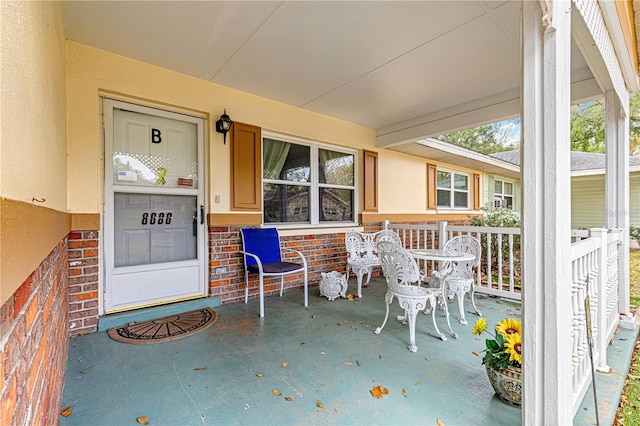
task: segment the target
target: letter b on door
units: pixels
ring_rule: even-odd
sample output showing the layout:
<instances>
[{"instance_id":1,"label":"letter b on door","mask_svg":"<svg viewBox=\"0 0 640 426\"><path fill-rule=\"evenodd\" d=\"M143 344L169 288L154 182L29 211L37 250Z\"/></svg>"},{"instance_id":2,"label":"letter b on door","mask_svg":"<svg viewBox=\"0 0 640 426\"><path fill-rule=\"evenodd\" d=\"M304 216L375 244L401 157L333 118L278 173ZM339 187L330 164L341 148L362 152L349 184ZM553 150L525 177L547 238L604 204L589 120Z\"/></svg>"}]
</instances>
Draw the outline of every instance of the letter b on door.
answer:
<instances>
[{"instance_id":1,"label":"letter b on door","mask_svg":"<svg viewBox=\"0 0 640 426\"><path fill-rule=\"evenodd\" d=\"M151 142L157 144L162 142L162 140L161 133L159 129L152 129L152 135Z\"/></svg>"}]
</instances>

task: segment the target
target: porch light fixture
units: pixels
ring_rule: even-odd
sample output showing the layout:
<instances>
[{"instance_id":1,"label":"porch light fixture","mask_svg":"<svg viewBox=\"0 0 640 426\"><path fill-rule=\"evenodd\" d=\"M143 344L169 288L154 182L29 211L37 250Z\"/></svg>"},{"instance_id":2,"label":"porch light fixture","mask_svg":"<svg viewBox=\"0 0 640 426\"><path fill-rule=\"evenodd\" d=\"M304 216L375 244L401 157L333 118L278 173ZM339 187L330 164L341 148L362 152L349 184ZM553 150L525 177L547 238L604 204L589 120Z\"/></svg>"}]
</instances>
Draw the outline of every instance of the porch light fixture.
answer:
<instances>
[{"instance_id":1,"label":"porch light fixture","mask_svg":"<svg viewBox=\"0 0 640 426\"><path fill-rule=\"evenodd\" d=\"M223 115L221 115L219 120L216 123L216 131L223 134L223 139L225 145L226 143L226 134L230 129L233 123L230 118L226 113L226 109L225 107Z\"/></svg>"}]
</instances>

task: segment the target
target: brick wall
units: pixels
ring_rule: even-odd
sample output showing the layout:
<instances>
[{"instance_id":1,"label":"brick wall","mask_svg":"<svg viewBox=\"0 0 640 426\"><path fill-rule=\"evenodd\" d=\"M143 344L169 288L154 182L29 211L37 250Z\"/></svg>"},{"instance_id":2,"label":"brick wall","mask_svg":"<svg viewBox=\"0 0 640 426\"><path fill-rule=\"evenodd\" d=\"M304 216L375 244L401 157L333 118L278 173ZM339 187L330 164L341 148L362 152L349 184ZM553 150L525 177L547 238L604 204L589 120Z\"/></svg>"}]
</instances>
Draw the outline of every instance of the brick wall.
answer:
<instances>
[{"instance_id":1,"label":"brick wall","mask_svg":"<svg viewBox=\"0 0 640 426\"><path fill-rule=\"evenodd\" d=\"M31 275L5 303L0 309L0 419L1 425L52 425L58 422L65 372L68 341L68 297L67 264L68 259L67 242L66 237L52 250L48 256Z\"/></svg>"},{"instance_id":2,"label":"brick wall","mask_svg":"<svg viewBox=\"0 0 640 426\"><path fill-rule=\"evenodd\" d=\"M219 297L223 303L232 303L244 300L244 267L242 255L238 252L243 247L240 235L240 227L225 227L209 227L209 295ZM302 252L307 262L309 286L318 284L321 278L321 272L327 272L335 270L344 273L346 264L346 254L344 238L345 232L329 234L317 233L307 235L287 237L281 235L281 244L289 248ZM265 295L279 294L280 277L276 277L272 280L266 278L264 284ZM285 278L285 289L303 288L302 274L294 274ZM249 288L249 297L258 297L258 275L250 275ZM380 224L365 224L365 232L374 232L381 229ZM216 268L225 267L227 272L223 274L216 274Z\"/></svg>"},{"instance_id":3,"label":"brick wall","mask_svg":"<svg viewBox=\"0 0 640 426\"><path fill-rule=\"evenodd\" d=\"M69 257L68 261L69 279L69 329L71 335L89 333L97 330L98 314L98 282L99 272L98 268L99 260L99 233L95 231L73 231L68 235Z\"/></svg>"}]
</instances>

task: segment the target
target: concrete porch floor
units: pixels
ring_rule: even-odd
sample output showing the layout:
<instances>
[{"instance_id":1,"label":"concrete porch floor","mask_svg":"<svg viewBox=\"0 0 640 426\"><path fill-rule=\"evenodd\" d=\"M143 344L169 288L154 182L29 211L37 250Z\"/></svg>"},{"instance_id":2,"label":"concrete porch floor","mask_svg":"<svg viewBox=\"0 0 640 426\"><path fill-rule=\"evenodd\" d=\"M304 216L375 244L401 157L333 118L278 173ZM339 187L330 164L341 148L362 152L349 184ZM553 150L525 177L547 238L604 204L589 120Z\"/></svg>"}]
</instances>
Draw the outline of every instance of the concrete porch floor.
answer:
<instances>
[{"instance_id":1,"label":"concrete porch floor","mask_svg":"<svg viewBox=\"0 0 640 426\"><path fill-rule=\"evenodd\" d=\"M385 425L408 424L436 425L439 418L445 425L521 425L521 410L505 404L495 396L478 355L484 347L484 338L473 336L471 331L477 316L467 312L468 326L458 324L457 304L450 304L452 326L459 339L449 337L444 317L437 316L438 325L448 338L447 342L436 338L430 316L419 315L416 330L417 353L407 350L409 328L392 318L401 312L395 300L386 327L379 336L372 331L383 321L385 284L381 278L373 278L370 286L363 290L363 299L353 302L343 299L332 301L318 295L318 286L310 287L310 308L303 308L303 292L298 290L265 299L265 319L258 318L258 299L216 307L218 319L210 328L186 338L159 344L133 345L113 341L103 331L70 339L63 404L72 407L72 415L60 418L60 425L136 425L136 417L147 416L151 425L276 424L372 424ZM620 330L609 350L611 373L597 375L600 424L612 424L638 332L637 330ZM491 327L506 316L521 317L520 305L500 299L478 296L476 302ZM574 421L576 425L595 424L593 394L589 391ZM369 391L380 384L390 392L381 399L373 398ZM355 292L356 283L351 279L349 290ZM316 406L318 400L325 408Z\"/></svg>"}]
</instances>

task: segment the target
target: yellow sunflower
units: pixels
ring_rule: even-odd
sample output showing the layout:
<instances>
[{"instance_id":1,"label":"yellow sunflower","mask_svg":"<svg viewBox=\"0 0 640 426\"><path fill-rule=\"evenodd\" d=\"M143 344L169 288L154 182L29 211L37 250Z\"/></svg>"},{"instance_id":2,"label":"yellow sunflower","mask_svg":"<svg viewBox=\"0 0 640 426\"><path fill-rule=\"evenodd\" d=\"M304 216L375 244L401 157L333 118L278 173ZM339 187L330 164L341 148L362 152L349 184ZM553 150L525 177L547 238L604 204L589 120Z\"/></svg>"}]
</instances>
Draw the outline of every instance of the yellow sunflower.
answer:
<instances>
[{"instance_id":1,"label":"yellow sunflower","mask_svg":"<svg viewBox=\"0 0 640 426\"><path fill-rule=\"evenodd\" d=\"M521 333L515 333L509 334L505 336L505 352L510 355L509 361L515 361L522 365L522 344Z\"/></svg>"},{"instance_id":2,"label":"yellow sunflower","mask_svg":"<svg viewBox=\"0 0 640 426\"><path fill-rule=\"evenodd\" d=\"M507 336L514 333L521 334L521 322L513 318L507 318L497 324L496 328L497 332L501 334L506 337Z\"/></svg>"},{"instance_id":3,"label":"yellow sunflower","mask_svg":"<svg viewBox=\"0 0 640 426\"><path fill-rule=\"evenodd\" d=\"M474 335L479 335L483 333L487 328L486 318L480 317L476 322L474 326L472 331Z\"/></svg>"}]
</instances>

